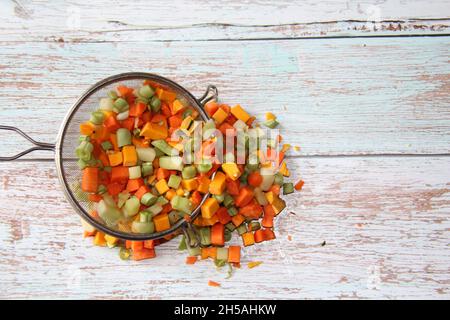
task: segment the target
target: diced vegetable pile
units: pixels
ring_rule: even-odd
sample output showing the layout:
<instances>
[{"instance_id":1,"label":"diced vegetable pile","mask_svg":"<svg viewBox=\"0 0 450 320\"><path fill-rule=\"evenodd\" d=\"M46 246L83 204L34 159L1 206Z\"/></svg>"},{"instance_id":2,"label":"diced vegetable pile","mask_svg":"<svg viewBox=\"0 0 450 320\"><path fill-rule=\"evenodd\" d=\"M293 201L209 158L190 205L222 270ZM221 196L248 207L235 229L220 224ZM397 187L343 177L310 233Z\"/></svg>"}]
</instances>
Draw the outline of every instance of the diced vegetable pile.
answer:
<instances>
[{"instance_id":1,"label":"diced vegetable pile","mask_svg":"<svg viewBox=\"0 0 450 320\"><path fill-rule=\"evenodd\" d=\"M82 175L80 201L84 198L92 208L91 216L113 229L128 233L150 234L167 230L182 219L192 224L193 228L188 229L192 243L188 243L183 234L179 250L188 250L187 264L194 264L199 256L203 259L212 258L217 265L231 264L239 265L241 261L241 245L228 245L234 232L239 236L244 247L275 239L274 219L287 206L280 195L286 195L302 188L303 180L295 184L283 180L291 175L283 158L292 146L285 144L278 148L282 138L279 134L275 140L269 140L264 150L258 143L255 153L250 152L248 135L240 147L247 151L243 162L235 161L238 156L239 143L224 157L225 161L219 162L214 150L218 143L225 143L225 139L219 140L214 132L220 131L224 135L237 135L255 129L258 134L263 131L252 117L239 105L232 107L212 101L204 107L211 120L201 122L198 111L188 104L188 100L163 85L150 81L145 81L140 88L132 88L121 85L100 100L99 109L91 114L90 120L80 124L79 146L75 150ZM120 258L140 260L155 257L155 246L178 236L180 232L172 233L159 240L137 241L124 241L97 230L82 220L86 237L94 236L94 244L99 246L120 247ZM188 165L184 160L187 152L186 145L195 145L193 132L200 124L203 129L198 150L195 156L201 160ZM274 128L279 124L274 114L266 113L265 127ZM192 220L191 214L201 203L208 192L209 196L201 206L201 215ZM201 246L194 246L195 239L199 239Z\"/></svg>"}]
</instances>

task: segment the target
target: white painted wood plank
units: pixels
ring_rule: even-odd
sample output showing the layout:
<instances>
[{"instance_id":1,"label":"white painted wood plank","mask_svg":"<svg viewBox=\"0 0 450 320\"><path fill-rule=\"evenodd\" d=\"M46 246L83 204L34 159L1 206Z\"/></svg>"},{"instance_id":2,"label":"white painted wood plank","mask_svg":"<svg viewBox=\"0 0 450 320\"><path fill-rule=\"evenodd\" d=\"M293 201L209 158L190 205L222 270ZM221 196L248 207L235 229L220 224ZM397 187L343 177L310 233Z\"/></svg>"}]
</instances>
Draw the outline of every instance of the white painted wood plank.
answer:
<instances>
[{"instance_id":1,"label":"white painted wood plank","mask_svg":"<svg viewBox=\"0 0 450 320\"><path fill-rule=\"evenodd\" d=\"M450 44L445 37L429 38L361 39L227 42L155 43L150 46L144 43L123 44L119 43L57 44L42 43L0 44L0 123L8 125L16 125L32 135L37 140L53 142L65 114L76 98L93 83L112 74L131 71L150 71L172 78L200 97L207 85L213 83L219 88L221 100L228 103L239 103L263 120L265 112L271 111L279 115L286 141L303 147L303 154L447 153L450 145L450 110L449 106L450 70L448 55ZM0 131L0 153L8 156L23 148L23 139L16 136L9 138ZM52 158L51 154L45 153L34 156Z\"/></svg>"},{"instance_id":2,"label":"white painted wood plank","mask_svg":"<svg viewBox=\"0 0 450 320\"><path fill-rule=\"evenodd\" d=\"M135 299L208 298L214 299L245 298L333 298L448 299L450 283L449 218L450 203L449 158L404 158L331 158L299 159L290 161L295 177L301 176L306 182L303 192L288 197L289 208L277 221L278 240L245 249L243 269L236 271L231 279L225 281L226 272L217 272L211 262L202 262L190 267L184 264L184 254L176 251L176 241L157 248L158 258L143 262L124 262L119 259L116 250L93 247L90 239L82 240L78 218L65 200L57 180L53 162L40 162L0 163L0 204L0 272L1 298L131 298ZM261 266L250 270L246 268L246 261L264 261ZM222 283L222 288L207 287L209 278ZM287 240L288 235L292 235L292 241Z\"/></svg>"},{"instance_id":3,"label":"white painted wood plank","mask_svg":"<svg viewBox=\"0 0 450 320\"><path fill-rule=\"evenodd\" d=\"M72 1L63 3L48 1L5 1L0 4L0 9L3 15L0 24L0 40L40 41L63 38L67 41L112 41L132 39L191 39L267 37L296 37L328 35L361 34L371 31L396 34L401 33L420 33L448 32L448 20L432 22L433 20L450 17L450 6L448 0L430 1L406 1L402 0L376 1L319 1L227 1L225 5L210 0L202 1L151 1L109 1L104 0L91 3ZM400 23L400 30L397 23L366 24L366 21L392 21ZM363 23L340 23L345 21L359 21ZM242 28L249 25L253 28Z\"/></svg>"}]
</instances>

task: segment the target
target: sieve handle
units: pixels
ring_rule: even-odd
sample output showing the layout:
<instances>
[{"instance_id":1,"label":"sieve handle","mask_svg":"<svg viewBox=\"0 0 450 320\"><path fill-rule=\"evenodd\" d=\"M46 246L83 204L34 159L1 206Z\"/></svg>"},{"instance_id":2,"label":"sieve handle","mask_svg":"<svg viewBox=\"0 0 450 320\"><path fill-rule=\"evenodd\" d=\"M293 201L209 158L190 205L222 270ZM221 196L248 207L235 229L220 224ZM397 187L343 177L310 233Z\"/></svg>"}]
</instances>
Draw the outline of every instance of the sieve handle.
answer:
<instances>
[{"instance_id":1,"label":"sieve handle","mask_svg":"<svg viewBox=\"0 0 450 320\"><path fill-rule=\"evenodd\" d=\"M203 107L206 103L207 103L212 100L217 100L218 98L218 90L216 86L212 85L208 85L208 86L205 92L198 100Z\"/></svg>"},{"instance_id":2,"label":"sieve handle","mask_svg":"<svg viewBox=\"0 0 450 320\"><path fill-rule=\"evenodd\" d=\"M197 231L193 228L192 224L188 223L184 223L181 228L184 235L186 239L186 246L190 248L194 248L200 246L200 238Z\"/></svg>"},{"instance_id":3,"label":"sieve handle","mask_svg":"<svg viewBox=\"0 0 450 320\"><path fill-rule=\"evenodd\" d=\"M19 129L15 127L9 126L0 125L0 130L5 130L14 131L22 136L30 142L35 145L35 146L28 149L13 156L7 157L0 157L0 161L11 161L19 158L31 152L38 150L43 150L54 151L55 147L55 145L54 144L38 142L36 141Z\"/></svg>"}]
</instances>

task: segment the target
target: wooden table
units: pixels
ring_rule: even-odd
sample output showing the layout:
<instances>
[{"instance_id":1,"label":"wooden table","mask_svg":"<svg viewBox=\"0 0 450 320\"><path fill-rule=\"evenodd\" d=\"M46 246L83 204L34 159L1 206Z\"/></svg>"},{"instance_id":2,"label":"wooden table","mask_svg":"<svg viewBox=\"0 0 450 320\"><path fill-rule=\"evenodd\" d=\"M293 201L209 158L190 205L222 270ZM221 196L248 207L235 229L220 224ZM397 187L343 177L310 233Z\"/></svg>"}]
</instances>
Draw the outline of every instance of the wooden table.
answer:
<instances>
[{"instance_id":1,"label":"wooden table","mask_svg":"<svg viewBox=\"0 0 450 320\"><path fill-rule=\"evenodd\" d=\"M184 264L185 254L177 251L175 241L159 247L157 259L141 262L120 261L116 250L92 246L91 239L82 239L78 217L65 199L58 181L52 153L38 152L18 161L0 164L0 298L129 298L136 299L244 298L285 299L298 298L367 299L450 299L450 40L450 1L410 1L390 0L359 3L355 1L228 1L226 6L216 1L97 1L93 2L73 1L65 5L58 2L14 0L0 2L0 124L18 126L37 140L53 143L64 115L79 95L93 83L109 75L130 71L154 72L175 79L199 97L210 82L219 88L221 101L240 104L262 119L268 110L279 116L286 141L303 147L300 154L292 154L288 161L295 178L303 178L306 182L303 192L288 197L289 207L277 221L278 240L245 249L244 262L262 260L263 265L250 270L245 265L226 281L226 271L217 271L209 261L190 266ZM30 146L21 136L0 132L0 155L11 155ZM209 278L222 283L222 288L207 287Z\"/></svg>"}]
</instances>

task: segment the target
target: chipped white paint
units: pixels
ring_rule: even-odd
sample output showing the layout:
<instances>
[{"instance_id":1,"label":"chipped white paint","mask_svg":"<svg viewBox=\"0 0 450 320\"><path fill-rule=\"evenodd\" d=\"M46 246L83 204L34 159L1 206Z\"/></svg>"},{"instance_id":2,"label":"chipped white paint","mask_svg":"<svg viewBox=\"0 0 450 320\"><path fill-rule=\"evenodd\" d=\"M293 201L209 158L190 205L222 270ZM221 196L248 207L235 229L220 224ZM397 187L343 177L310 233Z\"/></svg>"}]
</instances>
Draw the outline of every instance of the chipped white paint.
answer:
<instances>
[{"instance_id":1,"label":"chipped white paint","mask_svg":"<svg viewBox=\"0 0 450 320\"><path fill-rule=\"evenodd\" d=\"M450 16L448 1L405 1L395 0L358 3L354 1L247 1L230 1L228 6L217 7L217 1L194 1L180 10L178 1L156 3L150 8L141 2L100 1L86 5L74 0L67 7L51 1L0 1L0 123L20 126L38 140L52 142L66 110L90 84L108 75L133 70L156 72L174 79L199 96L208 83L217 84L223 102L239 102L261 118L266 110L280 115L286 141L302 145L302 155L339 155L331 158L289 158L294 178L302 177L306 182L304 192L288 198L289 208L277 221L278 240L245 249L244 261L263 260L262 266L248 271L245 264L228 280L207 261L186 267L183 254L176 251L177 242L170 242L157 248L158 259L141 262L124 262L118 258L117 251L92 246L90 239L82 240L78 218L65 200L57 179L51 154L39 153L28 158L33 160L0 164L0 298L188 298L423 298L450 299L450 255L449 251L450 169L448 156L431 156L449 153L450 137L449 93L450 89L449 43L447 37L292 40L283 39L323 36L407 35L422 34L441 35L448 32ZM27 146L21 138L0 133L0 155L11 154ZM391 154L425 154L421 157L386 157L379 154ZM221 282L222 288L207 287L208 278ZM367 158L340 157L361 154L379 155ZM205 41L226 39L234 41Z\"/></svg>"}]
</instances>

